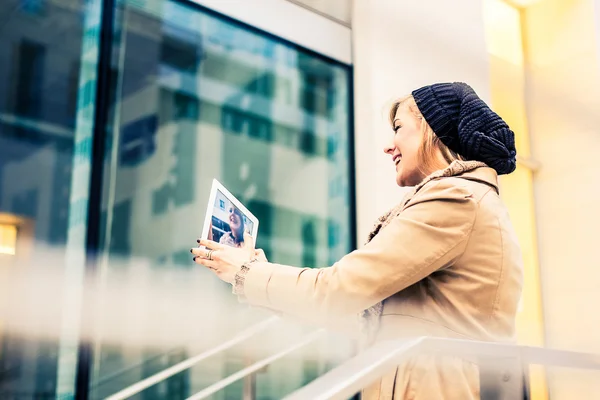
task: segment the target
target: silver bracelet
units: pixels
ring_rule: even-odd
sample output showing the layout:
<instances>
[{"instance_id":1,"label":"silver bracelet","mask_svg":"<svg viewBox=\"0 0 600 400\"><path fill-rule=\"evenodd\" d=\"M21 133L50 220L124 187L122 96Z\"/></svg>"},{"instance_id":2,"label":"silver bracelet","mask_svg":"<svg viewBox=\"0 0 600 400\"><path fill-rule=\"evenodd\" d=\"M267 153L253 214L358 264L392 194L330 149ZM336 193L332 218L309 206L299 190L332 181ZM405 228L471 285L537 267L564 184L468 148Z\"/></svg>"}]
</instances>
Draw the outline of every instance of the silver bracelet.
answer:
<instances>
[{"instance_id":1,"label":"silver bracelet","mask_svg":"<svg viewBox=\"0 0 600 400\"><path fill-rule=\"evenodd\" d=\"M252 259L241 266L239 270L236 274L234 280L233 289L233 293L237 295L241 300L245 300L244 288L245 278L246 275L250 269L250 265L259 260L255 259Z\"/></svg>"}]
</instances>

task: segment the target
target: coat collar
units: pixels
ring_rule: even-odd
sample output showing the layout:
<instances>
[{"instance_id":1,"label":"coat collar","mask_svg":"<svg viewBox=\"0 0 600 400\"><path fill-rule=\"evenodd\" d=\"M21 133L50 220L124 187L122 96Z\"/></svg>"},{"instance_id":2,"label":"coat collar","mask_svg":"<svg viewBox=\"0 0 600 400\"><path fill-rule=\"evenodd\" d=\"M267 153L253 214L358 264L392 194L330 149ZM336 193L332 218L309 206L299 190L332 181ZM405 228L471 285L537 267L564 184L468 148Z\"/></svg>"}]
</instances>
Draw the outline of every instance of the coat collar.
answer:
<instances>
[{"instance_id":1,"label":"coat collar","mask_svg":"<svg viewBox=\"0 0 600 400\"><path fill-rule=\"evenodd\" d=\"M375 237L382 227L388 224L391 219L400 213L416 193L429 182L446 177L456 176L461 178L486 184L495 189L497 193L499 192L498 185L498 180L496 171L486 165L485 163L477 161L466 161L456 160L450 164L447 168L436 171L427 177L410 191L399 204L379 217L368 237L367 243Z\"/></svg>"},{"instance_id":2,"label":"coat collar","mask_svg":"<svg viewBox=\"0 0 600 400\"><path fill-rule=\"evenodd\" d=\"M430 181L446 177L450 177L454 176L469 180L478 182L489 185L499 194L498 179L496 171L489 167L485 163L478 161L468 161L456 160L450 164L447 168L436 171L428 176L419 184L414 189L413 194L417 192Z\"/></svg>"}]
</instances>

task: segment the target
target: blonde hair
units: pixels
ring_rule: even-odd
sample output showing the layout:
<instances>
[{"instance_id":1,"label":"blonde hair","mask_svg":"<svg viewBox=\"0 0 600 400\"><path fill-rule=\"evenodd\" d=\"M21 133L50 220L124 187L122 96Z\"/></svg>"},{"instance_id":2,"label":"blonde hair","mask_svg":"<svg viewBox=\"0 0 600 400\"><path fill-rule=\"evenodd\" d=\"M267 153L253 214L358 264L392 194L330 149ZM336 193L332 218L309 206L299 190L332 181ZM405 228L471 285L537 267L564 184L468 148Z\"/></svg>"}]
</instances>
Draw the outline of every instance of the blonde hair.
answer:
<instances>
[{"instance_id":1,"label":"blonde hair","mask_svg":"<svg viewBox=\"0 0 600 400\"><path fill-rule=\"evenodd\" d=\"M418 158L419 162L419 171L426 176L437 170L445 168L455 160L463 160L463 157L448 148L439 138L434 132L422 115L412 95L408 95L393 102L389 112L389 121L393 129L396 113L400 107L405 107L417 118L421 120L421 127L422 141L420 146ZM438 154L442 156L445 164L439 159ZM439 153L435 152L439 149Z\"/></svg>"}]
</instances>

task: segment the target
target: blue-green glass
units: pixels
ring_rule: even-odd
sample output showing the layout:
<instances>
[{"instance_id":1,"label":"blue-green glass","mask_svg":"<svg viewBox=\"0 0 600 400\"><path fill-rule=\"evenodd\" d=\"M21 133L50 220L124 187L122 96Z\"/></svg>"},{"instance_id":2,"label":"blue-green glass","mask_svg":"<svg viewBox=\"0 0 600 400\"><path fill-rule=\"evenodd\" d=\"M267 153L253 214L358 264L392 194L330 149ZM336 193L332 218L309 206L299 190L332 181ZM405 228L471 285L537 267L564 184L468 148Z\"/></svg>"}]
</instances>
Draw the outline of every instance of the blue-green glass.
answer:
<instances>
[{"instance_id":1,"label":"blue-green glass","mask_svg":"<svg viewBox=\"0 0 600 400\"><path fill-rule=\"evenodd\" d=\"M39 399L69 399L74 397L77 351L79 340L78 321L80 309L86 231L92 132L94 113L101 1L7 0L0 3L0 160L0 223L13 219L18 221L17 248L15 256L0 256L0 268L4 282L23 279L23 286L0 294L0 303L10 303L9 313L19 313L25 323L21 328L12 325L12 318L0 322L0 398ZM46 284L56 285L51 288L52 297L41 298L39 288ZM51 282L40 282L40 277L49 271L57 278Z\"/></svg>"},{"instance_id":2,"label":"blue-green glass","mask_svg":"<svg viewBox=\"0 0 600 400\"><path fill-rule=\"evenodd\" d=\"M114 68L117 92L110 129L114 136L107 155L103 233L107 277L144 259L139 274L149 279L173 271L203 274L196 291L209 294L211 304L195 304L182 314L191 320L204 321L197 343L171 340L133 350L126 344L98 342L91 397L102 398L196 353L206 342L219 343L263 317L237 304L230 287L191 262L190 249L201 232L212 179L217 178L260 219L257 246L263 248L271 261L297 266L327 267L348 252L351 246L349 160L350 123L350 68L192 5L176 1L135 1L126 2L117 14ZM235 349L140 393L140 399L178 398L187 396L242 368L250 360ZM329 361L321 357L306 359L291 356L281 361L278 367L261 372L257 381L260 399L279 398L326 369ZM218 399L240 399L243 385L241 381L214 395ZM140 319L132 326L124 320L121 331L140 329ZM115 370L125 371L117 382L105 378ZM161 317L149 310L148 327ZM178 336L165 327L167 339ZM286 375L286 385L276 384Z\"/></svg>"}]
</instances>

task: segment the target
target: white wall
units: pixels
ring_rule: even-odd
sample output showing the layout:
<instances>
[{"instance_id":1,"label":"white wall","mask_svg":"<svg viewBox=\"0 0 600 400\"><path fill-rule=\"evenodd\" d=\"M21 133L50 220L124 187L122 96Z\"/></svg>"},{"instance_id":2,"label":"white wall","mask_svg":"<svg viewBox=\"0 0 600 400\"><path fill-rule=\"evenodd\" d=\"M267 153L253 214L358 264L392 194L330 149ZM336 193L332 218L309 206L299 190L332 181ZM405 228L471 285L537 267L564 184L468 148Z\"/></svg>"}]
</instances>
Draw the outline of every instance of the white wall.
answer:
<instances>
[{"instance_id":1,"label":"white wall","mask_svg":"<svg viewBox=\"0 0 600 400\"><path fill-rule=\"evenodd\" d=\"M403 2L395 0L362 1L354 1L353 20L353 56L355 79L355 127L358 243L362 245L377 216L400 201L405 189L399 189L395 183L395 171L391 162L382 149L392 133L386 119L387 111L386 107L392 101L423 85L446 81L464 81L470 83L483 99L489 100L489 57L485 41L482 2L478 0L422 0L418 2Z\"/></svg>"},{"instance_id":2,"label":"white wall","mask_svg":"<svg viewBox=\"0 0 600 400\"><path fill-rule=\"evenodd\" d=\"M191 0L199 4L270 33L308 48L342 62L350 63L350 28L333 22L329 19L291 1L277 0Z\"/></svg>"},{"instance_id":3,"label":"white wall","mask_svg":"<svg viewBox=\"0 0 600 400\"><path fill-rule=\"evenodd\" d=\"M351 24L352 10L352 6L353 0L289 0L289 1L303 5L323 14L335 19L347 25Z\"/></svg>"}]
</instances>

